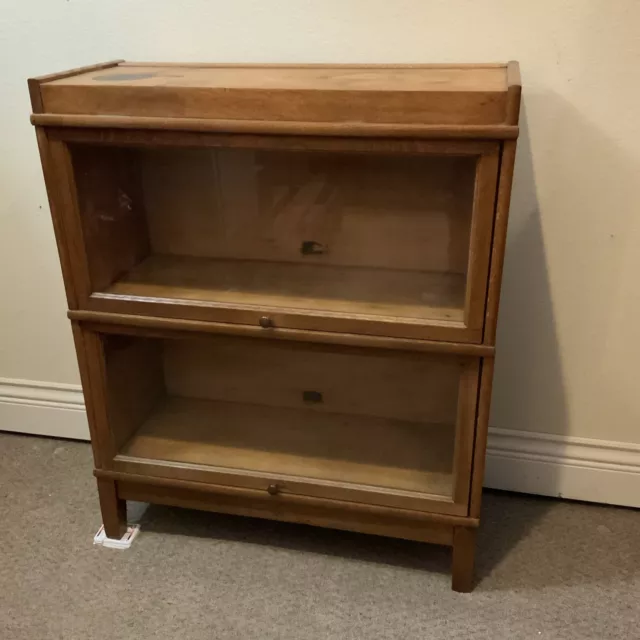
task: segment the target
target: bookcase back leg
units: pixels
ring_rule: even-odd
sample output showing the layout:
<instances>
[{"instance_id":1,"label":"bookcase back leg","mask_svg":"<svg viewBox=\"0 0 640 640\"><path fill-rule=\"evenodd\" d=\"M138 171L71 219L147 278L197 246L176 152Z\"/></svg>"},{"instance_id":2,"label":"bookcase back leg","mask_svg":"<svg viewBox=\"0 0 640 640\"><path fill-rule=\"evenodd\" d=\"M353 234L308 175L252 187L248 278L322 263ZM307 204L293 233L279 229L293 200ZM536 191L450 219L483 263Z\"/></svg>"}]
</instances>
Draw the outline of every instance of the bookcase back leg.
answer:
<instances>
[{"instance_id":1,"label":"bookcase back leg","mask_svg":"<svg viewBox=\"0 0 640 640\"><path fill-rule=\"evenodd\" d=\"M119 498L117 494L116 485L115 481L101 478L97 480L99 498L103 523L107 537L114 539L120 539L125 534L127 526L126 511L126 501Z\"/></svg>"}]
</instances>

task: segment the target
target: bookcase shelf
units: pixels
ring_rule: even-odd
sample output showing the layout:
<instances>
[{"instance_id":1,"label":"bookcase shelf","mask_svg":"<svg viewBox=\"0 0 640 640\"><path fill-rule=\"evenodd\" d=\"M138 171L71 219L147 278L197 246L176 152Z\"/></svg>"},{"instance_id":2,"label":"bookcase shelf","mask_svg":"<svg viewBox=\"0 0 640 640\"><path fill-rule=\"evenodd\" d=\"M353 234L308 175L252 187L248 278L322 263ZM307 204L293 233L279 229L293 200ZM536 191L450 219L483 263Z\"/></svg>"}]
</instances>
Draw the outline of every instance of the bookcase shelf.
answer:
<instances>
[{"instance_id":1,"label":"bookcase shelf","mask_svg":"<svg viewBox=\"0 0 640 640\"><path fill-rule=\"evenodd\" d=\"M375 492L376 487L451 500L453 489L452 465L454 425L427 425L386 418L314 412L308 410L171 397L159 404L123 448L117 459L124 460L130 458L249 472L271 478L290 480L297 477ZM379 447L380 441L385 443L384 450Z\"/></svg>"},{"instance_id":2,"label":"bookcase shelf","mask_svg":"<svg viewBox=\"0 0 640 640\"><path fill-rule=\"evenodd\" d=\"M465 287L464 276L459 274L380 269L363 267L347 268L327 265L275 262L153 255L143 261L106 289L106 295L140 299L149 298L239 306L249 305L279 309L291 309L344 314L351 317L357 316L386 318L390 321L425 322L432 320L463 322Z\"/></svg>"}]
</instances>

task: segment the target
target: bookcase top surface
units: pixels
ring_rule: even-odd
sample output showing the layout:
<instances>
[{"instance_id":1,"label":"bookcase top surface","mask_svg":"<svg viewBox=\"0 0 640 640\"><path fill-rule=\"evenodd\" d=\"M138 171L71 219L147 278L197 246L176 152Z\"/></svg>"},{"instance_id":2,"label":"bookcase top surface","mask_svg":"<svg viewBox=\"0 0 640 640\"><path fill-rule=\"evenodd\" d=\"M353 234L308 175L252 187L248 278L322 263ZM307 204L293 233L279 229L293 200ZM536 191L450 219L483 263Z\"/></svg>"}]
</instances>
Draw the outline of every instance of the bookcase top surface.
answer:
<instances>
[{"instance_id":1,"label":"bookcase top surface","mask_svg":"<svg viewBox=\"0 0 640 640\"><path fill-rule=\"evenodd\" d=\"M205 66L155 65L128 63L105 69L71 76L52 81L55 85L80 86L173 87L213 89L333 91L427 92L438 91L485 91L498 92L507 90L506 65L478 66L333 66L315 65L301 66L267 65L209 65Z\"/></svg>"},{"instance_id":2,"label":"bookcase top surface","mask_svg":"<svg viewBox=\"0 0 640 640\"><path fill-rule=\"evenodd\" d=\"M268 122L355 123L414 125L513 125L513 102L518 100L520 83L517 63L500 64L384 65L253 65L134 63L115 61L31 80L38 87L38 100L34 101L34 112L44 114L153 118L220 119Z\"/></svg>"}]
</instances>

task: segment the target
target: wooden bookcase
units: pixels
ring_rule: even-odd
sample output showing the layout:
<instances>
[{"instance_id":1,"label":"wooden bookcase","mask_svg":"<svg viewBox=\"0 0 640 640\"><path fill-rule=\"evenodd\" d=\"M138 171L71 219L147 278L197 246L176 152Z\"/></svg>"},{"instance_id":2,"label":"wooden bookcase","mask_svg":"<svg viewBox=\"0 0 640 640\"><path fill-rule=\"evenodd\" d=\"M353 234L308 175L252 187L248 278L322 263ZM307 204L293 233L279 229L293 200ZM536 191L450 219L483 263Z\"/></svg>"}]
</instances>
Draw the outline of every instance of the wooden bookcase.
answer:
<instances>
[{"instance_id":1,"label":"wooden bookcase","mask_svg":"<svg viewBox=\"0 0 640 640\"><path fill-rule=\"evenodd\" d=\"M117 61L29 80L33 113L64 279L90 426L101 509L107 535L120 538L126 524L126 500L138 500L332 527L453 546L453 589L470 591L479 518L494 357L495 334L520 101L518 65L333 66L136 64Z\"/></svg>"}]
</instances>

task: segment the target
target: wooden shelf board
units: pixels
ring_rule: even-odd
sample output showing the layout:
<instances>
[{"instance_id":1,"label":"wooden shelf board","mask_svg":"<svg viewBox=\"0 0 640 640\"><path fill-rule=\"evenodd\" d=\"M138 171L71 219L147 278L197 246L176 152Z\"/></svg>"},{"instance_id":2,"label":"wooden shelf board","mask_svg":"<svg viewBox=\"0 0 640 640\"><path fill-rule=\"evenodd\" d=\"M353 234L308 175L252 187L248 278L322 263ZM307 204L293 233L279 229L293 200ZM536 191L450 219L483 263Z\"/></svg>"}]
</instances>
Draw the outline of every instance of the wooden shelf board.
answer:
<instances>
[{"instance_id":1,"label":"wooden shelf board","mask_svg":"<svg viewBox=\"0 0 640 640\"><path fill-rule=\"evenodd\" d=\"M108 288L104 293L137 298L170 299L226 304L253 305L278 309L310 310L343 313L350 315L385 317L403 320L426 321L430 320L464 322L465 275L459 274L306 264L244 260L231 260L163 255L153 255L139 264Z\"/></svg>"},{"instance_id":2,"label":"wooden shelf board","mask_svg":"<svg viewBox=\"0 0 640 640\"><path fill-rule=\"evenodd\" d=\"M422 493L450 498L452 494L453 426L426 424L374 417L331 413L309 409L297 409L174 397L168 397L153 412L120 452L122 456L241 470L337 482L341 484L380 487L387 489Z\"/></svg>"}]
</instances>

